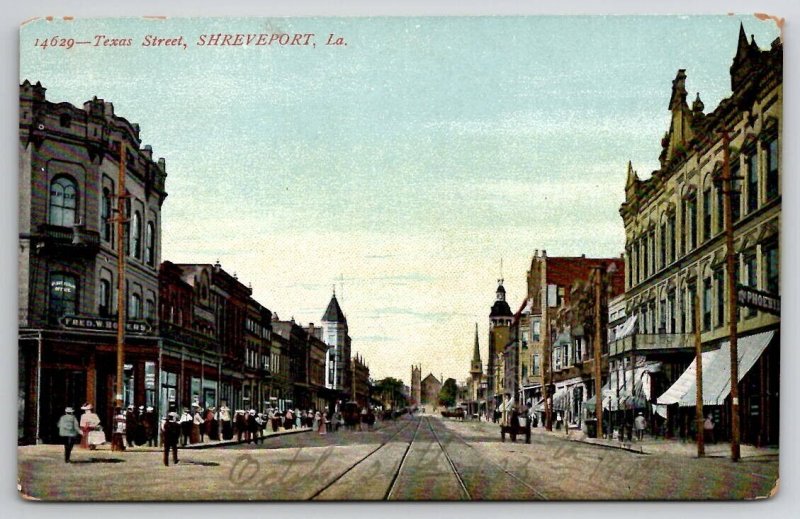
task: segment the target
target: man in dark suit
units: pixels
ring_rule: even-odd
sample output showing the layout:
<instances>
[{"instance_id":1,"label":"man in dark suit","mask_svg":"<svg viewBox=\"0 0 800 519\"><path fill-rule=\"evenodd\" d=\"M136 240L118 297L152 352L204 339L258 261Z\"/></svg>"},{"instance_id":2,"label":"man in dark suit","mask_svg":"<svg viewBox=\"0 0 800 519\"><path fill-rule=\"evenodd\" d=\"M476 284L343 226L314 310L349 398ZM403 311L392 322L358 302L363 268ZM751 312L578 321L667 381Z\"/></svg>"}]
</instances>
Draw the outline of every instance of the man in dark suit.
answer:
<instances>
[{"instance_id":1,"label":"man in dark suit","mask_svg":"<svg viewBox=\"0 0 800 519\"><path fill-rule=\"evenodd\" d=\"M180 427L178 423L178 417L176 412L170 412L165 419L162 425L163 439L164 448L163 461L165 466L169 466L169 451L172 450L173 461L174 465L178 463L177 449L180 436Z\"/></svg>"}]
</instances>

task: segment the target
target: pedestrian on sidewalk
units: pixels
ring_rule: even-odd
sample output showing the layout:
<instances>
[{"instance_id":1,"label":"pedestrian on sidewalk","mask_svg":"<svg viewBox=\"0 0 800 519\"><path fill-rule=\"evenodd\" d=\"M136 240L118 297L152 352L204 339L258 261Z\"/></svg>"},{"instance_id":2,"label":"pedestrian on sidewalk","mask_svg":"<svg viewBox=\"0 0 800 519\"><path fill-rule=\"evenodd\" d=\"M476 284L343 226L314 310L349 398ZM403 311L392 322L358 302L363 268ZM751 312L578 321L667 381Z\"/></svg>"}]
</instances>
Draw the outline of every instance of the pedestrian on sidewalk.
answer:
<instances>
[{"instance_id":1,"label":"pedestrian on sidewalk","mask_svg":"<svg viewBox=\"0 0 800 519\"><path fill-rule=\"evenodd\" d=\"M211 405L203 414L203 430L205 434L209 440L218 440L217 421L215 417L215 408Z\"/></svg>"},{"instance_id":2,"label":"pedestrian on sidewalk","mask_svg":"<svg viewBox=\"0 0 800 519\"><path fill-rule=\"evenodd\" d=\"M156 446L157 436L157 429L156 416L154 412L154 408L152 406L148 406L144 414L145 433L147 441L147 445L150 447Z\"/></svg>"},{"instance_id":3,"label":"pedestrian on sidewalk","mask_svg":"<svg viewBox=\"0 0 800 519\"><path fill-rule=\"evenodd\" d=\"M323 410L321 414L318 410L314 418L319 421L319 426L318 433L321 435L326 435L327 433L326 420L326 416Z\"/></svg>"},{"instance_id":4,"label":"pedestrian on sidewalk","mask_svg":"<svg viewBox=\"0 0 800 519\"><path fill-rule=\"evenodd\" d=\"M83 434L81 441L81 447L84 448L94 450L98 444L104 443L105 439L105 435L100 429L101 423L98 415L93 412L93 406L86 402L81 408L84 412L80 420L80 427ZM101 435L104 441L98 440Z\"/></svg>"},{"instance_id":5,"label":"pedestrian on sidewalk","mask_svg":"<svg viewBox=\"0 0 800 519\"><path fill-rule=\"evenodd\" d=\"M237 438L237 442L242 442L243 435L246 429L246 419L245 415L244 410L238 409L235 413L234 423L235 429L235 433Z\"/></svg>"},{"instance_id":6,"label":"pedestrian on sidewalk","mask_svg":"<svg viewBox=\"0 0 800 519\"><path fill-rule=\"evenodd\" d=\"M556 422L556 429L559 430L560 430L563 422L563 420L562 416L560 412L557 413Z\"/></svg>"},{"instance_id":7,"label":"pedestrian on sidewalk","mask_svg":"<svg viewBox=\"0 0 800 519\"><path fill-rule=\"evenodd\" d=\"M204 427L203 429L204 420L202 415L203 413L203 408L197 407L194 412L192 426L192 443L200 443L204 442Z\"/></svg>"},{"instance_id":8,"label":"pedestrian on sidewalk","mask_svg":"<svg viewBox=\"0 0 800 519\"><path fill-rule=\"evenodd\" d=\"M133 405L128 405L126 411L124 415L125 421L125 441L127 447L133 447L135 444L135 438L137 422L137 419Z\"/></svg>"},{"instance_id":9,"label":"pedestrian on sidewalk","mask_svg":"<svg viewBox=\"0 0 800 519\"><path fill-rule=\"evenodd\" d=\"M189 442L191 435L193 422L193 418L190 413L188 408L184 408L183 412L178 421L179 426L181 435L181 446L185 447Z\"/></svg>"},{"instance_id":10,"label":"pedestrian on sidewalk","mask_svg":"<svg viewBox=\"0 0 800 519\"><path fill-rule=\"evenodd\" d=\"M301 426L301 416L300 412L298 408L294 408L294 418L295 422L294 424L295 428L299 429Z\"/></svg>"},{"instance_id":11,"label":"pedestrian on sidewalk","mask_svg":"<svg viewBox=\"0 0 800 519\"><path fill-rule=\"evenodd\" d=\"M70 463L70 457L72 449L77 437L82 434L79 422L74 415L74 409L71 407L65 407L65 414L61 416L58 422L59 436L61 437L64 444L64 457L65 463Z\"/></svg>"},{"instance_id":12,"label":"pedestrian on sidewalk","mask_svg":"<svg viewBox=\"0 0 800 519\"><path fill-rule=\"evenodd\" d=\"M260 427L257 421L257 415L255 409L250 409L247 423L247 439L248 443L257 443L257 434Z\"/></svg>"},{"instance_id":13,"label":"pedestrian on sidewalk","mask_svg":"<svg viewBox=\"0 0 800 519\"><path fill-rule=\"evenodd\" d=\"M714 431L715 425L711 414L709 414L704 422L703 427L704 440L708 443L716 444Z\"/></svg>"},{"instance_id":14,"label":"pedestrian on sidewalk","mask_svg":"<svg viewBox=\"0 0 800 519\"><path fill-rule=\"evenodd\" d=\"M643 441L644 434L646 427L646 420L644 417L642 412L639 412L637 416L634 421L634 425L636 432L636 436L638 441Z\"/></svg>"},{"instance_id":15,"label":"pedestrian on sidewalk","mask_svg":"<svg viewBox=\"0 0 800 519\"><path fill-rule=\"evenodd\" d=\"M135 438L135 442L137 446L144 446L147 442L146 437L145 414L145 408L143 405L138 407L138 413L136 417Z\"/></svg>"},{"instance_id":16,"label":"pedestrian on sidewalk","mask_svg":"<svg viewBox=\"0 0 800 519\"><path fill-rule=\"evenodd\" d=\"M219 413L219 421L221 425L222 439L224 440L228 440L232 439L232 419L231 415L230 410L224 403L220 408Z\"/></svg>"},{"instance_id":17,"label":"pedestrian on sidewalk","mask_svg":"<svg viewBox=\"0 0 800 519\"><path fill-rule=\"evenodd\" d=\"M163 462L165 466L169 466L169 453L172 449L173 464L177 464L179 462L177 452L178 444L182 431L180 424L178 422L178 417L176 412L170 412L163 421L161 428L162 432L164 449L163 454Z\"/></svg>"}]
</instances>

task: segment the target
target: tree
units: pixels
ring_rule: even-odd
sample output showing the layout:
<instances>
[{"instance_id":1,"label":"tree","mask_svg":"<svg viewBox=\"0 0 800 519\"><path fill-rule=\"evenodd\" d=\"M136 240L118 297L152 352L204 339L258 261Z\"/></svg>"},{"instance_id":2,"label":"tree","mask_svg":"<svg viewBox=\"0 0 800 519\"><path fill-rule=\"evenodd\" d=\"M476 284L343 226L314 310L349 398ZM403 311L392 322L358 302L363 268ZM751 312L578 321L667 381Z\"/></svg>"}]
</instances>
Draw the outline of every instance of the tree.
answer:
<instances>
[{"instance_id":1,"label":"tree","mask_svg":"<svg viewBox=\"0 0 800 519\"><path fill-rule=\"evenodd\" d=\"M455 379L449 377L444 383L439 393L439 404L444 406L451 407L455 405L457 393L457 385Z\"/></svg>"},{"instance_id":2,"label":"tree","mask_svg":"<svg viewBox=\"0 0 800 519\"><path fill-rule=\"evenodd\" d=\"M374 395L380 395L381 401L395 407L405 407L407 404L407 399L404 393L404 385L402 381L393 377L386 377L386 378L379 380L374 383Z\"/></svg>"}]
</instances>

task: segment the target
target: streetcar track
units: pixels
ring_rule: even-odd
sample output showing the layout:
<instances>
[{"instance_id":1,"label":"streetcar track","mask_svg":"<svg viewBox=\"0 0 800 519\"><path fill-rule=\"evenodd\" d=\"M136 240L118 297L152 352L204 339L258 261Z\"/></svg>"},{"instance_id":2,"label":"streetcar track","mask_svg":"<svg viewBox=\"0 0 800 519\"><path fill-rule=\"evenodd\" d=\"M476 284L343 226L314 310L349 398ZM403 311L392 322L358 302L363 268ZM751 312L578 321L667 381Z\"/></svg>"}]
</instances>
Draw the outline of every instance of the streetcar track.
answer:
<instances>
[{"instance_id":1,"label":"streetcar track","mask_svg":"<svg viewBox=\"0 0 800 519\"><path fill-rule=\"evenodd\" d=\"M467 446L474 450L479 458L488 462L498 468L503 472L530 490L536 495L543 500L548 500L548 498L539 490L532 486L526 481L493 460L481 454L479 450L468 442L458 434L453 431L448 430L448 434L455 437ZM448 458L449 461L449 456L445 453Z\"/></svg>"},{"instance_id":2,"label":"streetcar track","mask_svg":"<svg viewBox=\"0 0 800 519\"><path fill-rule=\"evenodd\" d=\"M470 501L472 500L471 495L466 486L466 485L456 467L454 463L430 422L430 419L426 417L427 424L432 433L443 454L458 482L462 492L464 493L466 500Z\"/></svg>"},{"instance_id":3,"label":"streetcar track","mask_svg":"<svg viewBox=\"0 0 800 519\"><path fill-rule=\"evenodd\" d=\"M397 470L395 472L385 495L384 496L384 500L389 500L396 489L396 485L400 474L404 466L411 447L415 440L421 426L422 418L417 421L417 427L411 439L404 452Z\"/></svg>"},{"instance_id":4,"label":"streetcar track","mask_svg":"<svg viewBox=\"0 0 800 519\"><path fill-rule=\"evenodd\" d=\"M330 488L358 466L388 444L397 436L410 425L410 421L401 427L390 436L387 440L383 442L377 447L368 453L349 467L326 485L307 499L309 500L314 500L324 492ZM416 436L416 431L414 436Z\"/></svg>"}]
</instances>

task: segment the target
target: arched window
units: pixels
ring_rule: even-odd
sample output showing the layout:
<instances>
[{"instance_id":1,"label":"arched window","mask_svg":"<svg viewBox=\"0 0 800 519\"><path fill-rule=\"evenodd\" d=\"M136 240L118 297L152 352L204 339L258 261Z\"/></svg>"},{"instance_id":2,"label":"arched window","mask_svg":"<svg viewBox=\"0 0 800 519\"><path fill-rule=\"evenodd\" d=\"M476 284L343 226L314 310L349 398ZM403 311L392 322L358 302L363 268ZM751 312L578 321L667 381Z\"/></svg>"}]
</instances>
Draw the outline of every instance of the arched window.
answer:
<instances>
[{"instance_id":1,"label":"arched window","mask_svg":"<svg viewBox=\"0 0 800 519\"><path fill-rule=\"evenodd\" d=\"M77 209L77 190L76 183L69 177L61 176L54 179L50 185L49 224L60 226L73 226L76 222L75 218Z\"/></svg>"},{"instance_id":2,"label":"arched window","mask_svg":"<svg viewBox=\"0 0 800 519\"><path fill-rule=\"evenodd\" d=\"M142 299L141 295L137 294L133 294L130 299L130 303L129 314L130 319L142 319Z\"/></svg>"},{"instance_id":3,"label":"arched window","mask_svg":"<svg viewBox=\"0 0 800 519\"><path fill-rule=\"evenodd\" d=\"M131 222L131 234L130 238L131 242L131 253L136 259L141 259L141 215L137 210L133 215Z\"/></svg>"},{"instance_id":4,"label":"arched window","mask_svg":"<svg viewBox=\"0 0 800 519\"><path fill-rule=\"evenodd\" d=\"M110 243L113 239L111 216L112 212L112 196L110 190L107 188L103 188L103 191L101 207L101 219L102 239Z\"/></svg>"},{"instance_id":5,"label":"arched window","mask_svg":"<svg viewBox=\"0 0 800 519\"><path fill-rule=\"evenodd\" d=\"M109 280L105 279L100 279L99 292L98 312L101 317L108 317L111 313L111 308L110 304L111 300L111 284Z\"/></svg>"},{"instance_id":6,"label":"arched window","mask_svg":"<svg viewBox=\"0 0 800 519\"><path fill-rule=\"evenodd\" d=\"M65 273L54 273L50 275L49 297L49 309L51 319L57 319L64 315L75 315L77 312L77 281L75 276Z\"/></svg>"},{"instance_id":7,"label":"arched window","mask_svg":"<svg viewBox=\"0 0 800 519\"><path fill-rule=\"evenodd\" d=\"M153 222L148 222L146 227L145 242L145 259L147 264L154 267L155 261L155 235L154 226Z\"/></svg>"}]
</instances>

